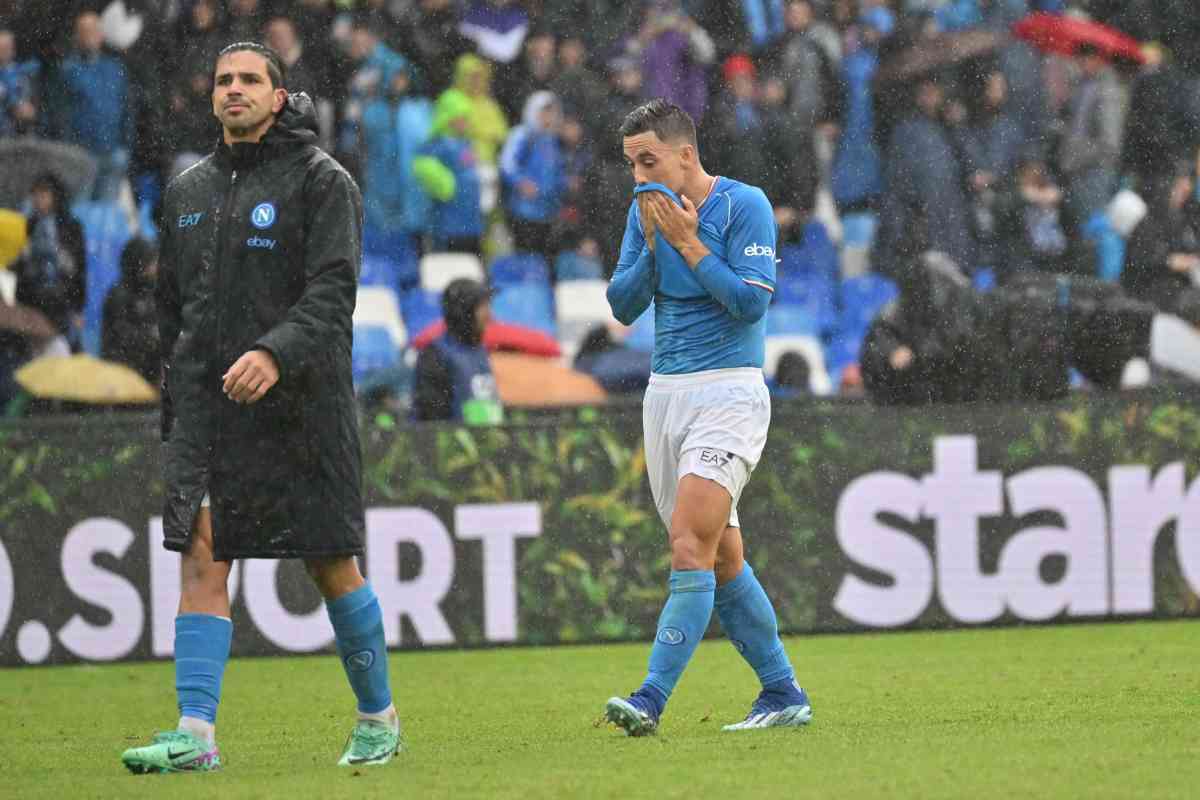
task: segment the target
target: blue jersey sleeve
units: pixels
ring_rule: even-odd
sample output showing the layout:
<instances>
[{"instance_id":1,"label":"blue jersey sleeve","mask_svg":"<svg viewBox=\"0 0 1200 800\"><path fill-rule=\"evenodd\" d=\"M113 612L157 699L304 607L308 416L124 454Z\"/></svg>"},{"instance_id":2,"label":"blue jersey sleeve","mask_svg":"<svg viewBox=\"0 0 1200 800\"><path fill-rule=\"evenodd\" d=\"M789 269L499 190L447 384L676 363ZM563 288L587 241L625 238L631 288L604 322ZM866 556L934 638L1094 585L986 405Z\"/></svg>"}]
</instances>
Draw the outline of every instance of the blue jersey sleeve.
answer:
<instances>
[{"instance_id":1,"label":"blue jersey sleeve","mask_svg":"<svg viewBox=\"0 0 1200 800\"><path fill-rule=\"evenodd\" d=\"M607 291L607 297L615 318L623 324L630 325L647 309L653 299L655 288L654 258L646 243L636 206L634 202L630 208L617 265Z\"/></svg>"},{"instance_id":2,"label":"blue jersey sleeve","mask_svg":"<svg viewBox=\"0 0 1200 800\"><path fill-rule=\"evenodd\" d=\"M731 198L730 219L725 232L726 258L713 253L702 259L696 268L696 275L702 285L736 319L747 322L757 322L765 313L775 288L776 272L776 229L773 210L764 193L759 189L747 186Z\"/></svg>"}]
</instances>

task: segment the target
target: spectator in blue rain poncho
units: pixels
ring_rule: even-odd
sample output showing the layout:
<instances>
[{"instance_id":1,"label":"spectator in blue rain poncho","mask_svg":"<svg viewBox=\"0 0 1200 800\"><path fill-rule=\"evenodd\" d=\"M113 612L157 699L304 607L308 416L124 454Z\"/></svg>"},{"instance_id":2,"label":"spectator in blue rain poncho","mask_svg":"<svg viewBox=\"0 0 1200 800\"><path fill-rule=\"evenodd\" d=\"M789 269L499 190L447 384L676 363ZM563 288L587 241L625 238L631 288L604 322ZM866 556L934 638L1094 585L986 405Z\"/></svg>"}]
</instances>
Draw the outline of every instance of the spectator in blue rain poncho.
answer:
<instances>
[{"instance_id":1,"label":"spectator in blue rain poncho","mask_svg":"<svg viewBox=\"0 0 1200 800\"><path fill-rule=\"evenodd\" d=\"M561 110L556 96L550 92L536 92L526 101L521 124L512 131L501 153L500 166L515 247L517 251L541 254L550 262L552 256L551 227L558 215L566 186L563 155L558 137L561 120Z\"/></svg>"},{"instance_id":2,"label":"spectator in blue rain poncho","mask_svg":"<svg viewBox=\"0 0 1200 800\"><path fill-rule=\"evenodd\" d=\"M365 104L362 121L362 180L366 226L380 231L414 235L426 228L430 211L428 196L422 191L413 170L413 162L429 137L433 119L433 109L429 99L410 93L411 79L407 67L393 71L391 80L382 90Z\"/></svg>"}]
</instances>

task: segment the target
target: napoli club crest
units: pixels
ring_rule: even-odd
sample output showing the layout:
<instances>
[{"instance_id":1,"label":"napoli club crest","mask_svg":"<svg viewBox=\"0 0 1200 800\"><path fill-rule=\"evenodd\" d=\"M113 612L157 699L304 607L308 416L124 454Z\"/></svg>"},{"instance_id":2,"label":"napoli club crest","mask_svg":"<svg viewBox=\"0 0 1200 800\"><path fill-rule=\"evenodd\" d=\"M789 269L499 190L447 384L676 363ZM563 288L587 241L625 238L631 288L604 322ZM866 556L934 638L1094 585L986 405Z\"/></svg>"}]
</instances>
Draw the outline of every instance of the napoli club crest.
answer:
<instances>
[{"instance_id":1,"label":"napoli club crest","mask_svg":"<svg viewBox=\"0 0 1200 800\"><path fill-rule=\"evenodd\" d=\"M254 207L251 213L251 221L254 226L259 229L265 229L270 227L276 221L276 210L273 204L269 202L263 202Z\"/></svg>"}]
</instances>

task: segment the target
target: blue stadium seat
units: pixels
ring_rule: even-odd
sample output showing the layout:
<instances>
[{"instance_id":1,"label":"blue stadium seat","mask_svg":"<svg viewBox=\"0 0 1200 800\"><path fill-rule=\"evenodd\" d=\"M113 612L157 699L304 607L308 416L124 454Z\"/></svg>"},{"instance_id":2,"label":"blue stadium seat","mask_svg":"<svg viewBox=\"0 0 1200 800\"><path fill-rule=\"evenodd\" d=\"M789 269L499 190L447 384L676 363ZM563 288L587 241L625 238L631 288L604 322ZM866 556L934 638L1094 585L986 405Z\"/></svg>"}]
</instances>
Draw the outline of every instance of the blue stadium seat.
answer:
<instances>
[{"instance_id":1,"label":"blue stadium seat","mask_svg":"<svg viewBox=\"0 0 1200 800\"><path fill-rule=\"evenodd\" d=\"M782 275L777 282L774 300L775 305L797 307L802 308L815 323L817 332L824 333L831 329L837 322L837 288L834 279L826 275L793 273Z\"/></svg>"},{"instance_id":2,"label":"blue stadium seat","mask_svg":"<svg viewBox=\"0 0 1200 800\"><path fill-rule=\"evenodd\" d=\"M877 215L873 212L856 212L842 216L841 220L843 228L843 246L862 247L870 248L873 244L878 222Z\"/></svg>"},{"instance_id":3,"label":"blue stadium seat","mask_svg":"<svg viewBox=\"0 0 1200 800\"><path fill-rule=\"evenodd\" d=\"M368 225L363 228L363 251L364 255L363 274L359 281L367 285L385 285L400 293L419 284L418 255L416 242L413 236L399 232L380 231ZM383 282L381 276L390 276L390 282ZM371 271L368 275L368 261Z\"/></svg>"},{"instance_id":4,"label":"blue stadium seat","mask_svg":"<svg viewBox=\"0 0 1200 800\"><path fill-rule=\"evenodd\" d=\"M844 331L865 332L870 323L885 305L898 297L898 288L892 280L879 275L867 274L842 281L840 289L840 305L839 328Z\"/></svg>"},{"instance_id":5,"label":"blue stadium seat","mask_svg":"<svg viewBox=\"0 0 1200 800\"><path fill-rule=\"evenodd\" d=\"M495 259L488 268L492 285L499 288L527 283L548 285L550 281L549 268L542 256L530 253L514 253Z\"/></svg>"},{"instance_id":6,"label":"blue stadium seat","mask_svg":"<svg viewBox=\"0 0 1200 800\"><path fill-rule=\"evenodd\" d=\"M353 332L352 367L354 382L358 385L364 378L377 371L393 367L400 361L401 353L387 328L380 325L356 325Z\"/></svg>"},{"instance_id":7,"label":"blue stadium seat","mask_svg":"<svg viewBox=\"0 0 1200 800\"><path fill-rule=\"evenodd\" d=\"M553 337L557 335L553 296L548 285L540 285L533 282L502 287L492 300L492 314L495 319L502 322L522 325L542 331Z\"/></svg>"},{"instance_id":8,"label":"blue stadium seat","mask_svg":"<svg viewBox=\"0 0 1200 800\"><path fill-rule=\"evenodd\" d=\"M865 332L855 332L839 331L830 338L825 347L825 359L829 375L837 382L846 366L859 362L861 348L864 338Z\"/></svg>"},{"instance_id":9,"label":"blue stadium seat","mask_svg":"<svg viewBox=\"0 0 1200 800\"><path fill-rule=\"evenodd\" d=\"M411 338L415 338L430 324L442 318L441 293L423 289L413 288L403 293L400 298L401 315Z\"/></svg>"},{"instance_id":10,"label":"blue stadium seat","mask_svg":"<svg viewBox=\"0 0 1200 800\"><path fill-rule=\"evenodd\" d=\"M72 210L83 226L86 245L87 273L86 298L84 312L83 346L86 351L94 355L99 355L104 302L112 286L118 282L120 277L120 257L125 245L132 236L124 210L114 203L82 201L73 205Z\"/></svg>"},{"instance_id":11,"label":"blue stadium seat","mask_svg":"<svg viewBox=\"0 0 1200 800\"><path fill-rule=\"evenodd\" d=\"M359 280L359 286L376 286L385 287L396 291L398 287L398 277L396 265L391 259L377 255L368 254L364 252Z\"/></svg>"},{"instance_id":12,"label":"blue stadium seat","mask_svg":"<svg viewBox=\"0 0 1200 800\"><path fill-rule=\"evenodd\" d=\"M557 256L554 267L555 276L558 282L566 282L576 280L595 280L604 278L602 266L598 260L586 257L571 251L564 251Z\"/></svg>"},{"instance_id":13,"label":"blue stadium seat","mask_svg":"<svg viewBox=\"0 0 1200 800\"><path fill-rule=\"evenodd\" d=\"M782 302L776 302L767 310L767 332L768 336L779 335L806 335L817 336L820 332L818 321L807 305Z\"/></svg>"},{"instance_id":14,"label":"blue stadium seat","mask_svg":"<svg viewBox=\"0 0 1200 800\"><path fill-rule=\"evenodd\" d=\"M781 280L797 276L818 276L832 280L837 277L839 265L837 249L829 237L824 225L816 220L806 224L801 243L782 246L778 254L777 277Z\"/></svg>"}]
</instances>

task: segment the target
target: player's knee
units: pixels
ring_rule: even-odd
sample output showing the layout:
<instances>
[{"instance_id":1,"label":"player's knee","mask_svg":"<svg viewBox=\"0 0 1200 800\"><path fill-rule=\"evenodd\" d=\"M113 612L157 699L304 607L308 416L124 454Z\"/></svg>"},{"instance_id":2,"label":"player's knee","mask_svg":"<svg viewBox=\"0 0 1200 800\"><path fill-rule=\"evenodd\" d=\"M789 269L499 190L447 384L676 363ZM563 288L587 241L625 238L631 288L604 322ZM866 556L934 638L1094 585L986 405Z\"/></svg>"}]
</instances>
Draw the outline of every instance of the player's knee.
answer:
<instances>
[{"instance_id":1,"label":"player's knee","mask_svg":"<svg viewBox=\"0 0 1200 800\"><path fill-rule=\"evenodd\" d=\"M715 562L716 554L713 547L701 536L696 531L686 527L676 527L672 529L671 542L672 568L677 569L713 569Z\"/></svg>"}]
</instances>

